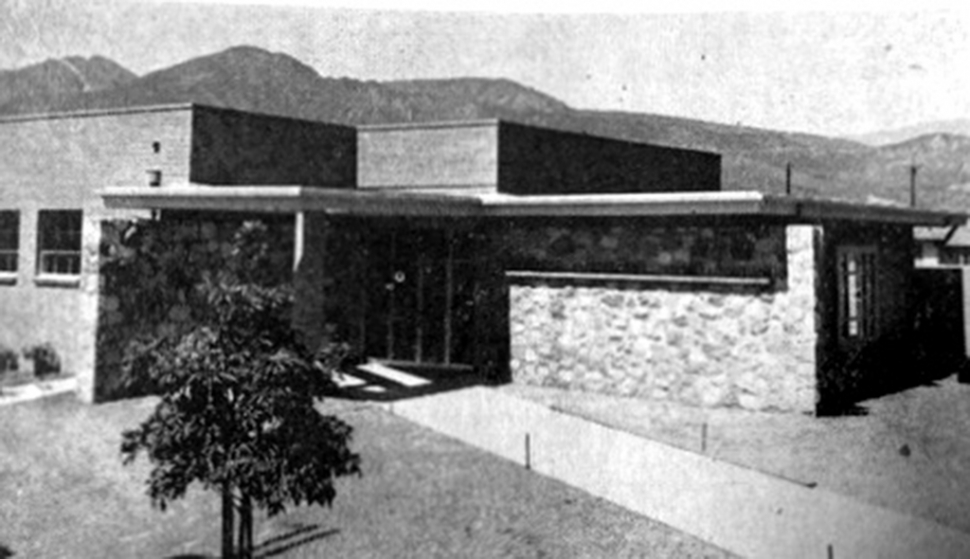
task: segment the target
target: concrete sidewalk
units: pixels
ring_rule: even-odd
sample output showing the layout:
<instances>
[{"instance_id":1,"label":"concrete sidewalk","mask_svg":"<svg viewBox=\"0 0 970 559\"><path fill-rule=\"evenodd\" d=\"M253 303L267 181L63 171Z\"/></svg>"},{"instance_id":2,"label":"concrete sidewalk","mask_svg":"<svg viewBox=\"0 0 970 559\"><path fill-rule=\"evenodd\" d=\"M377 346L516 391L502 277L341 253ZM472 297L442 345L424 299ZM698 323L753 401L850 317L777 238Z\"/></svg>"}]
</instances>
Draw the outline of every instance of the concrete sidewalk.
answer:
<instances>
[{"instance_id":1,"label":"concrete sidewalk","mask_svg":"<svg viewBox=\"0 0 970 559\"><path fill-rule=\"evenodd\" d=\"M75 392L77 389L77 379L74 377L47 381L41 381L17 386L0 388L0 405L8 405L69 392Z\"/></svg>"},{"instance_id":2,"label":"concrete sidewalk","mask_svg":"<svg viewBox=\"0 0 970 559\"><path fill-rule=\"evenodd\" d=\"M386 404L393 413L511 460L705 540L740 555L755 558L799 557L814 558L908 558L919 557L960 558L970 556L970 535L922 519L867 504L831 492L802 485L598 425L489 388L477 387Z\"/></svg>"}]
</instances>

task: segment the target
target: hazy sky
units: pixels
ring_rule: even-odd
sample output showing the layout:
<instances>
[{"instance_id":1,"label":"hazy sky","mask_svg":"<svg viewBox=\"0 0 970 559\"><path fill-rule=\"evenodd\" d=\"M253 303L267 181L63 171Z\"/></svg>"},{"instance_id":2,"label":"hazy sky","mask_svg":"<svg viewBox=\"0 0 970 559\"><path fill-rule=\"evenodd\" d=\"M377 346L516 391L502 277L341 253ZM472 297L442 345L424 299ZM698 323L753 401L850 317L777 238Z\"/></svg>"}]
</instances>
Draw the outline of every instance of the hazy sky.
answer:
<instances>
[{"instance_id":1,"label":"hazy sky","mask_svg":"<svg viewBox=\"0 0 970 559\"><path fill-rule=\"evenodd\" d=\"M141 74L235 45L249 44L293 55L326 75L378 80L466 76L506 77L556 96L574 107L642 111L772 128L837 135L861 133L936 120L970 117L970 12L930 2L909 5L935 9L921 12L863 6L847 12L850 2L811 4L827 11L767 12L754 6L726 4L743 11L713 13L700 10L689 1L665 4L686 13L648 12L613 2L586 2L586 9L620 9L620 13L549 13L539 4L476 1L469 6L490 12L393 11L374 1L369 9L342 9L338 3L250 5L120 1L0 0L0 68L16 68L51 57L102 54ZM546 4L561 12L568 4Z\"/></svg>"}]
</instances>

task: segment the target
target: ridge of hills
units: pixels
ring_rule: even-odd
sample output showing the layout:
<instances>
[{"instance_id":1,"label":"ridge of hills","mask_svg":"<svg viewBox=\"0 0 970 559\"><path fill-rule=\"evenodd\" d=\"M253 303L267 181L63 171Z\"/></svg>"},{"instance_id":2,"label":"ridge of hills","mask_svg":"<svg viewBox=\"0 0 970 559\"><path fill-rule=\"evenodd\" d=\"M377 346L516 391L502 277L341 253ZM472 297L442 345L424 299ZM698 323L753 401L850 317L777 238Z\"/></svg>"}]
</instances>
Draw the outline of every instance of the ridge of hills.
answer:
<instances>
[{"instance_id":1,"label":"ridge of hills","mask_svg":"<svg viewBox=\"0 0 970 559\"><path fill-rule=\"evenodd\" d=\"M795 195L862 201L909 202L910 165L918 166L918 205L929 208L970 208L970 136L935 131L887 145L874 146L847 139L739 126L657 114L577 109L545 93L510 80L472 77L378 82L326 77L292 56L246 45L192 59L140 76L103 57L71 57L0 72L0 115L115 108L189 102L346 125L495 118L633 141L716 152L722 155L722 187L727 190L757 190L769 193L784 193L787 164L792 166L792 190Z\"/></svg>"}]
</instances>

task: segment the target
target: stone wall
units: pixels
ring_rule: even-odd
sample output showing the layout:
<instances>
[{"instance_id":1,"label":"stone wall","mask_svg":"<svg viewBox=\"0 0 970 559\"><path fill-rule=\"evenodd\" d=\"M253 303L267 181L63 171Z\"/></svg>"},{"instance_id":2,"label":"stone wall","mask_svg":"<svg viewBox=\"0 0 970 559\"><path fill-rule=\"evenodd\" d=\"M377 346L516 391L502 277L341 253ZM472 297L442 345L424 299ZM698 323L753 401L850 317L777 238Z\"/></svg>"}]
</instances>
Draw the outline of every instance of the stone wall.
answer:
<instances>
[{"instance_id":1,"label":"stone wall","mask_svg":"<svg viewBox=\"0 0 970 559\"><path fill-rule=\"evenodd\" d=\"M784 258L784 227L780 225L753 224L649 225L633 220L615 220L608 222L589 221L578 224L571 220L512 224L505 233L505 259L509 268L526 270L662 274L729 277L750 277L783 279L785 271Z\"/></svg>"},{"instance_id":2,"label":"stone wall","mask_svg":"<svg viewBox=\"0 0 970 559\"><path fill-rule=\"evenodd\" d=\"M778 226L776 231L769 228L759 241L764 262L787 262L786 281L765 288L663 284L555 284L532 281L514 283L510 289L511 370L514 382L581 389L706 406L736 406L758 410L814 411L816 400L816 240L819 228L811 226ZM670 230L668 244L675 247L684 227ZM785 244L774 247L774 259L769 254L770 239L780 235Z\"/></svg>"},{"instance_id":3,"label":"stone wall","mask_svg":"<svg viewBox=\"0 0 970 559\"><path fill-rule=\"evenodd\" d=\"M98 297L92 313L96 315L96 348L94 353L94 377L84 389L91 391L94 400L102 401L152 392L152 383L137 366L125 365L132 348L161 339L177 339L196 324L197 314L205 307L197 287L205 273L216 274L227 269L234 244L234 238L245 221L257 221L266 226L266 238L269 248L262 259L265 279L272 284L291 281L293 262L293 216L277 215L252 215L214 212L164 215L162 220L106 220L101 222L100 277L95 283Z\"/></svg>"}]
</instances>

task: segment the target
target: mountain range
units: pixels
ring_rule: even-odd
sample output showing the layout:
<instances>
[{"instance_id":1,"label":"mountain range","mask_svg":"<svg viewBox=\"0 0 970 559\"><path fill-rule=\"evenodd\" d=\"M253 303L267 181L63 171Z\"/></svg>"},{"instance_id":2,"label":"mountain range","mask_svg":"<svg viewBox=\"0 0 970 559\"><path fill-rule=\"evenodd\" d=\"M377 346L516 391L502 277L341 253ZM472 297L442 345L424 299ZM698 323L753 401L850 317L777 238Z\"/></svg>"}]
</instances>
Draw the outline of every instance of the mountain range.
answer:
<instances>
[{"instance_id":1,"label":"mountain range","mask_svg":"<svg viewBox=\"0 0 970 559\"><path fill-rule=\"evenodd\" d=\"M0 72L0 115L112 108L190 102L319 121L359 124L498 118L597 135L670 146L713 151L722 154L724 189L785 193L787 165L792 168L792 193L796 195L904 205L909 202L910 167L916 165L919 207L970 209L970 136L957 133L965 129L917 129L915 137L884 145L871 145L856 140L715 123L657 114L576 109L544 93L506 79L468 78L379 82L321 76L315 69L288 55L242 46L193 59L140 76L103 57L70 57Z\"/></svg>"},{"instance_id":2,"label":"mountain range","mask_svg":"<svg viewBox=\"0 0 970 559\"><path fill-rule=\"evenodd\" d=\"M874 146L879 146L903 142L921 136L944 133L954 135L970 136L970 119L952 119L954 120L934 121L889 130L885 130L847 137L848 139Z\"/></svg>"}]
</instances>

